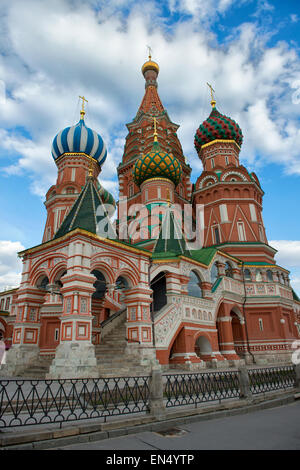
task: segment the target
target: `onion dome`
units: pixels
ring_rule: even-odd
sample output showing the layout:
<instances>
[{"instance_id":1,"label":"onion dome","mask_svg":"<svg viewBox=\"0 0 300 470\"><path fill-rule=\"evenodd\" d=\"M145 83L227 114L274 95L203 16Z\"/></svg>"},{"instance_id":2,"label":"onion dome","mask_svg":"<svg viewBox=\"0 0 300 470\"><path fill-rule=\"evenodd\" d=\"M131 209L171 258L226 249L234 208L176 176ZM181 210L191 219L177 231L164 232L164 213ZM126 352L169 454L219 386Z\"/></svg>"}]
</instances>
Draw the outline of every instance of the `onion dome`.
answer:
<instances>
[{"instance_id":1,"label":"onion dome","mask_svg":"<svg viewBox=\"0 0 300 470\"><path fill-rule=\"evenodd\" d=\"M143 75L146 71L150 70L154 70L158 75L159 71L159 67L157 63L151 60L151 56L149 56L149 60L143 64L142 69L141 68Z\"/></svg>"},{"instance_id":2,"label":"onion dome","mask_svg":"<svg viewBox=\"0 0 300 470\"><path fill-rule=\"evenodd\" d=\"M98 162L100 166L103 164L107 156L107 150L101 136L93 130L86 126L84 120L84 109L82 109L80 121L75 126L67 127L58 133L53 140L52 151L52 155L55 161L65 153L83 153L91 157Z\"/></svg>"},{"instance_id":3,"label":"onion dome","mask_svg":"<svg viewBox=\"0 0 300 470\"><path fill-rule=\"evenodd\" d=\"M165 152L160 148L159 143L155 139L151 151L137 160L133 172L134 181L139 186L145 181L151 178L159 177L162 178L166 178L172 181L177 186L182 176L182 169L179 160L170 153Z\"/></svg>"},{"instance_id":4,"label":"onion dome","mask_svg":"<svg viewBox=\"0 0 300 470\"><path fill-rule=\"evenodd\" d=\"M213 106L210 116L200 125L196 132L194 142L197 152L200 152L202 146L213 141L218 139L223 140L234 140L240 147L242 143L243 137L242 132L238 124L231 118L221 114L217 109Z\"/></svg>"}]
</instances>

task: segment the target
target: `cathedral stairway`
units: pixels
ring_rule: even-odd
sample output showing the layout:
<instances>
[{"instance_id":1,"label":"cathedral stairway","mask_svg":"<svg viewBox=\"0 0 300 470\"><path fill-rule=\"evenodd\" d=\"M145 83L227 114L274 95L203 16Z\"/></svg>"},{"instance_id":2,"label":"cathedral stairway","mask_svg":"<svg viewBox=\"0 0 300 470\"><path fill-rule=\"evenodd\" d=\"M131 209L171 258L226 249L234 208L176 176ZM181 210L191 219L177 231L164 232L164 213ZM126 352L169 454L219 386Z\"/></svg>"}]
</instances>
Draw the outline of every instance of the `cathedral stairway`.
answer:
<instances>
[{"instance_id":1,"label":"cathedral stairway","mask_svg":"<svg viewBox=\"0 0 300 470\"><path fill-rule=\"evenodd\" d=\"M49 371L50 366L52 362L53 358L48 359L42 358L31 365L27 368L20 374L18 375L22 377L22 378L31 379L45 379L46 375Z\"/></svg>"},{"instance_id":2,"label":"cathedral stairway","mask_svg":"<svg viewBox=\"0 0 300 470\"><path fill-rule=\"evenodd\" d=\"M112 377L125 376L142 375L147 374L145 367L141 365L140 360L138 355L134 356L126 351L127 344L125 320L126 316L126 308L111 317L111 324L103 322L103 334L101 342L99 345L95 346L95 352L97 360L99 373L101 377ZM109 324L110 331L105 334L105 329Z\"/></svg>"}]
</instances>

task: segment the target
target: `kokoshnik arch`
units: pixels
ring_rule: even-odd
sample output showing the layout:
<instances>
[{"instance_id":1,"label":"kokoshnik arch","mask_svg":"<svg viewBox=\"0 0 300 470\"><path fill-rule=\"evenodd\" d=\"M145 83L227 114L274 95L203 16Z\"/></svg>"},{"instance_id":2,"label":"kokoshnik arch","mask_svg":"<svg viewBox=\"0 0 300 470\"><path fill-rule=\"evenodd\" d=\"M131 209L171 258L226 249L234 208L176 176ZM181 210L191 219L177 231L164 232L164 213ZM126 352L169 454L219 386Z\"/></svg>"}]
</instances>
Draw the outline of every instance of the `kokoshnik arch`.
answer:
<instances>
[{"instance_id":1,"label":"kokoshnik arch","mask_svg":"<svg viewBox=\"0 0 300 470\"><path fill-rule=\"evenodd\" d=\"M256 175L240 164L239 155L244 136L237 122L217 110L212 88L211 113L195 132L195 147L204 169L193 185L190 180L191 168L187 162L177 135L178 125L172 122L157 92L158 65L150 56L142 68L145 84L145 93L135 118L129 123L123 157L118 167L120 202L126 197L129 210L134 204L144 204L149 211L164 207L164 214L147 227L147 237L121 239L117 237L103 238L96 232L99 221L97 207L102 209L102 217L111 216L117 205L118 216L114 227L110 226L111 233L119 234L121 204L116 204L111 194L102 187L97 179L108 154L102 136L85 125L84 97L79 123L61 130L53 140L52 153L58 171L56 183L46 194L47 217L42 243L19 254L24 262L21 284L13 293L9 316L4 309L0 315L1 332L11 346L0 374L46 376L50 378L91 377L108 374L143 373L159 362L164 368L196 369L230 367L242 362L259 364L291 361L292 342L300 337L300 302L290 285L289 272L275 263L275 251L268 243L262 216L263 191ZM203 207L203 247L194 250L184 237L178 211L172 211L172 203L183 210L186 204L191 205L195 214L197 204ZM167 225L169 238L162 236ZM107 215L107 203L113 210Z\"/></svg>"}]
</instances>

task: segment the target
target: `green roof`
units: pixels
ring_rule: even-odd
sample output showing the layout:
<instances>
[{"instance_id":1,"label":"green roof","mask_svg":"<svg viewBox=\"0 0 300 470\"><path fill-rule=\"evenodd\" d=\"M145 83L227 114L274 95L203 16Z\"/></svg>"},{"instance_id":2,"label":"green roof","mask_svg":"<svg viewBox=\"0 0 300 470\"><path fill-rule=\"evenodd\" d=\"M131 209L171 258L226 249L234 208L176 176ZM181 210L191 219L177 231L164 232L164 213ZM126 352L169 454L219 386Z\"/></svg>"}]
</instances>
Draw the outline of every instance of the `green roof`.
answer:
<instances>
[{"instance_id":1,"label":"green roof","mask_svg":"<svg viewBox=\"0 0 300 470\"><path fill-rule=\"evenodd\" d=\"M294 290L292 288L293 298L293 299L299 302L300 302L300 300L298 296Z\"/></svg>"},{"instance_id":2,"label":"green roof","mask_svg":"<svg viewBox=\"0 0 300 470\"><path fill-rule=\"evenodd\" d=\"M183 234L182 229L179 223L176 219L174 215L174 211L169 207L167 207L161 226L160 232L153 251L154 259L159 253L159 257L163 257L161 254L167 255L172 257L181 255L190 254Z\"/></svg>"},{"instance_id":3,"label":"green roof","mask_svg":"<svg viewBox=\"0 0 300 470\"><path fill-rule=\"evenodd\" d=\"M204 248L197 250L191 250L190 253L190 257L195 260L203 264L208 266L213 258L217 251L217 249L209 247L210 248Z\"/></svg>"},{"instance_id":4,"label":"green roof","mask_svg":"<svg viewBox=\"0 0 300 470\"><path fill-rule=\"evenodd\" d=\"M83 188L77 199L68 214L67 214L60 227L57 231L54 238L58 238L63 236L73 230L79 228L95 234L97 234L97 224L106 217L109 222L109 220L99 192L95 187L93 183L93 178L89 177L86 184ZM99 206L102 206L102 215L98 216L96 212ZM108 221L109 226L107 230L114 230Z\"/></svg>"}]
</instances>

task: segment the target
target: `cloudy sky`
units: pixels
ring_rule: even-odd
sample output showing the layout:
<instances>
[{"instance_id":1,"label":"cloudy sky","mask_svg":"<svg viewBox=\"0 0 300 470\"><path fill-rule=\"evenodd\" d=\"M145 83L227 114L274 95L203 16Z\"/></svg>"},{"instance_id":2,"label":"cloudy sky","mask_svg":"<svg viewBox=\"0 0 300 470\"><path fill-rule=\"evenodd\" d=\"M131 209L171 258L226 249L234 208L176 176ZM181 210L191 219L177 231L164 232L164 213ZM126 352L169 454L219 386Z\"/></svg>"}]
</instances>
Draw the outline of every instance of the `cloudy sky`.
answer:
<instances>
[{"instance_id":1,"label":"cloudy sky","mask_svg":"<svg viewBox=\"0 0 300 470\"><path fill-rule=\"evenodd\" d=\"M300 13L299 0L169 0L163 2L143 0L136 1L64 0L1 0L0 5L0 289L18 284L20 267L16 252L40 243L45 221L44 195L56 177L56 167L51 156L51 142L58 131L78 121L80 105L78 95L85 95L88 99L86 123L101 134L106 143L109 153L100 178L103 185L118 197L116 167L121 159L126 133L125 124L132 121L144 94L144 81L140 69L147 56L147 44L152 47L154 60L160 64L159 94L172 120L180 125L178 133L185 154L193 169L192 182L200 175L202 167L193 146L195 130L210 112L208 81L215 87L218 109L238 121L245 135L240 160L249 170L257 173L265 192L263 212L269 243L278 250L277 262L291 271L291 277L295 290L300 294L300 222L299 218L300 148L300 69L299 49Z\"/></svg>"}]
</instances>

